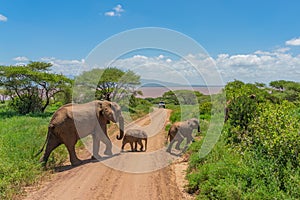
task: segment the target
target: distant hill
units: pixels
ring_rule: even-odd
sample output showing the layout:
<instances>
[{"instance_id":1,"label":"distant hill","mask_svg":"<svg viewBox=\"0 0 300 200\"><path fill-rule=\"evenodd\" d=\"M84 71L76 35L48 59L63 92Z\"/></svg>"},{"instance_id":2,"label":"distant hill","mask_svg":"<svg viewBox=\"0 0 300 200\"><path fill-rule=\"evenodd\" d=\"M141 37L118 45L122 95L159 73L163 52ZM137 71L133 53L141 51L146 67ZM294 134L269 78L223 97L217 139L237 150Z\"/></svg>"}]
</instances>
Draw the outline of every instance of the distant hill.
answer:
<instances>
[{"instance_id":1,"label":"distant hill","mask_svg":"<svg viewBox=\"0 0 300 200\"><path fill-rule=\"evenodd\" d=\"M195 85L197 84L191 85L187 85L176 83L169 82L149 79L141 79L141 87L225 87L222 85L213 85L209 86L205 85Z\"/></svg>"},{"instance_id":2,"label":"distant hill","mask_svg":"<svg viewBox=\"0 0 300 200\"><path fill-rule=\"evenodd\" d=\"M183 87L186 85L181 84L168 82L156 80L146 79L141 79L141 86L144 87Z\"/></svg>"}]
</instances>

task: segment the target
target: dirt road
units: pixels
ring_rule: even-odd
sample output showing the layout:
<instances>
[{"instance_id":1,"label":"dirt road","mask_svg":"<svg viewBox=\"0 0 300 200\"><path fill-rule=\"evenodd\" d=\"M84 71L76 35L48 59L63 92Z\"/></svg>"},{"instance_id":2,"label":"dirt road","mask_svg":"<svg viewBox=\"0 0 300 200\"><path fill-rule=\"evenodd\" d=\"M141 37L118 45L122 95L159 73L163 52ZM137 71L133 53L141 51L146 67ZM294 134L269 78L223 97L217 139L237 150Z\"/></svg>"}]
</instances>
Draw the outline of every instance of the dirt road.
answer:
<instances>
[{"instance_id":1,"label":"dirt road","mask_svg":"<svg viewBox=\"0 0 300 200\"><path fill-rule=\"evenodd\" d=\"M68 165L59 168L57 173L53 174L50 181L41 184L38 189L29 192L25 200L74 200L89 199L112 200L133 200L137 199L150 200L168 200L175 199L173 200L186 199L184 195L176 182L175 167L170 164L176 157L166 153L164 145L165 141L165 126L169 119L170 111L165 109L156 109L152 113L145 117L127 125L125 130L132 128L139 128L145 130L149 136L147 152L124 152L120 153L121 141L114 140L115 135L110 136L114 145L113 150L114 156L110 157L103 156L103 160L96 162L89 161L90 155L88 150L79 153L79 157L85 161L85 164L73 168ZM100 155L104 152L103 148L100 148ZM129 150L129 143L125 149ZM87 145L87 149L90 149L90 145ZM87 139L87 144L90 144Z\"/></svg>"}]
</instances>

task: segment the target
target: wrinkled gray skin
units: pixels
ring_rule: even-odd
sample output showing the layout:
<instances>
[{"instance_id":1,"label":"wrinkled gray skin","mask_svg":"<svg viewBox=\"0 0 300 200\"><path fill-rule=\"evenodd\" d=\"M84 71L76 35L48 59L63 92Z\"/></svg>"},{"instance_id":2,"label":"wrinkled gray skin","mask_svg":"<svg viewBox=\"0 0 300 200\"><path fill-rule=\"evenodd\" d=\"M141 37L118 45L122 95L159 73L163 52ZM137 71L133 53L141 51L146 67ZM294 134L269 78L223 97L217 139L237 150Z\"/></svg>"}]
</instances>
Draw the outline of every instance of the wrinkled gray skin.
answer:
<instances>
[{"instance_id":1,"label":"wrinkled gray skin","mask_svg":"<svg viewBox=\"0 0 300 200\"><path fill-rule=\"evenodd\" d=\"M65 145L69 153L70 162L74 166L78 165L82 163L78 158L75 151L75 145L80 138L83 138L91 134L93 139L93 153L92 158L101 158L99 154L100 140L106 145L105 155L112 155L112 144L107 134L107 124L111 121L115 123L119 122L120 134L117 138L119 140L123 139L124 131L124 120L121 113L121 108L118 104L113 102L96 100L85 104L68 104L61 107L54 113L48 127L47 139L40 152L42 152L46 144L46 149L43 156L40 161L46 163L52 151L61 144Z\"/></svg>"},{"instance_id":2,"label":"wrinkled gray skin","mask_svg":"<svg viewBox=\"0 0 300 200\"><path fill-rule=\"evenodd\" d=\"M124 151L124 146L128 143L130 143L131 149L133 151L137 151L137 142L140 146L140 151L143 151L143 143L142 141L145 140L145 149L144 151L146 151L147 147L147 136L146 132L138 129L131 129L127 131L126 132L123 139L122 144L122 151ZM133 143L135 143L135 145L133 148Z\"/></svg>"},{"instance_id":3,"label":"wrinkled gray skin","mask_svg":"<svg viewBox=\"0 0 300 200\"><path fill-rule=\"evenodd\" d=\"M187 138L187 142L185 147L184 150L188 147L186 146L193 141L192 133L194 129L197 129L199 133L201 132L199 123L198 119L194 118L181 122L175 122L170 128L168 134L168 138L166 139L170 138L170 143L167 149L167 152L171 153L172 146L176 141L177 143L174 149L180 150L180 144L183 142L184 138Z\"/></svg>"}]
</instances>

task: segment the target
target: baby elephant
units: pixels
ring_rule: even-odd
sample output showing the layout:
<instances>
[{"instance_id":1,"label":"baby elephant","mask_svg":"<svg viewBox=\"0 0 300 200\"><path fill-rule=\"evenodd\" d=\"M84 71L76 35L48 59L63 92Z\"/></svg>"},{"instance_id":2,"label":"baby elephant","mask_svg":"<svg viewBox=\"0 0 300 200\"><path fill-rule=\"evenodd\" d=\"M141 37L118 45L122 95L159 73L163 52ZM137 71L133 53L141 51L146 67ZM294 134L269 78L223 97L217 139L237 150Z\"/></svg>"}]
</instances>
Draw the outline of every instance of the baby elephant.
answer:
<instances>
[{"instance_id":1,"label":"baby elephant","mask_svg":"<svg viewBox=\"0 0 300 200\"><path fill-rule=\"evenodd\" d=\"M122 143L122 151L124 151L124 146L128 143L130 143L131 149L133 151L137 151L137 142L140 146L140 151L143 151L143 146L142 140L145 140L145 149L144 151L146 151L147 147L147 136L146 132L138 129L129 129L125 134ZM133 143L135 143L135 147L133 149Z\"/></svg>"}]
</instances>

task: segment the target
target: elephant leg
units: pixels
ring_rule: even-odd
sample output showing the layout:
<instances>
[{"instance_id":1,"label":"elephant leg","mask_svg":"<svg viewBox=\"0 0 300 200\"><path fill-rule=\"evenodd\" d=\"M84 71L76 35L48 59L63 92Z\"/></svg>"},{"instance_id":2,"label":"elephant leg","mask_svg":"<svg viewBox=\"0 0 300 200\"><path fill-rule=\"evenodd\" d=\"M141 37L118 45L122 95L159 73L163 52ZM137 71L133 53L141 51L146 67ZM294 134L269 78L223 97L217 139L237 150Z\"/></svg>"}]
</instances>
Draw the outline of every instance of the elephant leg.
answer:
<instances>
[{"instance_id":1,"label":"elephant leg","mask_svg":"<svg viewBox=\"0 0 300 200\"><path fill-rule=\"evenodd\" d=\"M183 138L181 137L177 137L177 143L175 147L176 150L180 150L180 145L183 141Z\"/></svg>"},{"instance_id":2,"label":"elephant leg","mask_svg":"<svg viewBox=\"0 0 300 200\"><path fill-rule=\"evenodd\" d=\"M121 150L124 151L124 147L126 143L125 140L123 140Z\"/></svg>"},{"instance_id":3,"label":"elephant leg","mask_svg":"<svg viewBox=\"0 0 300 200\"><path fill-rule=\"evenodd\" d=\"M71 161L72 166L76 166L82 164L82 161L79 159L78 158L75 151L75 146L77 142L77 139L73 139L72 141L68 141L68 143L65 143L65 147L66 146L69 153L70 159L70 163Z\"/></svg>"},{"instance_id":4,"label":"elephant leg","mask_svg":"<svg viewBox=\"0 0 300 200\"><path fill-rule=\"evenodd\" d=\"M112 144L109 138L107 137L109 136L104 136L102 141L105 143L106 147L104 154L107 155L112 155L113 154L112 151Z\"/></svg>"},{"instance_id":5,"label":"elephant leg","mask_svg":"<svg viewBox=\"0 0 300 200\"><path fill-rule=\"evenodd\" d=\"M42 162L45 164L46 164L51 153L55 148L62 144L61 140L58 139L55 135L51 134L50 133L49 137L45 151L44 155L43 156L40 160Z\"/></svg>"},{"instance_id":6,"label":"elephant leg","mask_svg":"<svg viewBox=\"0 0 300 200\"><path fill-rule=\"evenodd\" d=\"M92 134L93 142L93 154L91 158L92 159L99 159L102 157L99 155L100 141L100 137L98 135L94 134Z\"/></svg>"},{"instance_id":7,"label":"elephant leg","mask_svg":"<svg viewBox=\"0 0 300 200\"><path fill-rule=\"evenodd\" d=\"M75 146L78 140L77 133L73 132L72 134L72 132L68 134L70 135L62 135L65 136L61 138L62 142L66 147L68 151L69 155L70 163L71 161L72 166L76 166L81 164L82 162L77 156L75 150Z\"/></svg>"},{"instance_id":8,"label":"elephant leg","mask_svg":"<svg viewBox=\"0 0 300 200\"><path fill-rule=\"evenodd\" d=\"M190 133L186 135L187 141L182 151L183 152L184 152L188 149L188 145L195 139L192 137L192 132L190 132Z\"/></svg>"},{"instance_id":9,"label":"elephant leg","mask_svg":"<svg viewBox=\"0 0 300 200\"><path fill-rule=\"evenodd\" d=\"M171 153L172 146L176 140L174 138L170 143L166 151L170 153Z\"/></svg>"},{"instance_id":10,"label":"elephant leg","mask_svg":"<svg viewBox=\"0 0 300 200\"><path fill-rule=\"evenodd\" d=\"M104 154L107 155L111 156L112 154L112 144L107 134L107 123L109 122L106 118L102 118L100 121L100 127L97 127L95 131L95 135L99 134L98 135L98 138L99 136L101 140L106 146L106 150L105 148Z\"/></svg>"},{"instance_id":11,"label":"elephant leg","mask_svg":"<svg viewBox=\"0 0 300 200\"><path fill-rule=\"evenodd\" d=\"M189 134L187 137L187 144L190 144L193 140L194 142L194 137L193 139L192 134Z\"/></svg>"},{"instance_id":12,"label":"elephant leg","mask_svg":"<svg viewBox=\"0 0 300 200\"><path fill-rule=\"evenodd\" d=\"M140 151L143 151L143 144L141 139L139 140L138 141L139 146L140 144Z\"/></svg>"},{"instance_id":13,"label":"elephant leg","mask_svg":"<svg viewBox=\"0 0 300 200\"><path fill-rule=\"evenodd\" d=\"M131 151L134 151L133 146L133 142L131 141L130 140Z\"/></svg>"},{"instance_id":14,"label":"elephant leg","mask_svg":"<svg viewBox=\"0 0 300 200\"><path fill-rule=\"evenodd\" d=\"M135 141L135 145L134 150L136 153L137 149L137 141Z\"/></svg>"}]
</instances>

